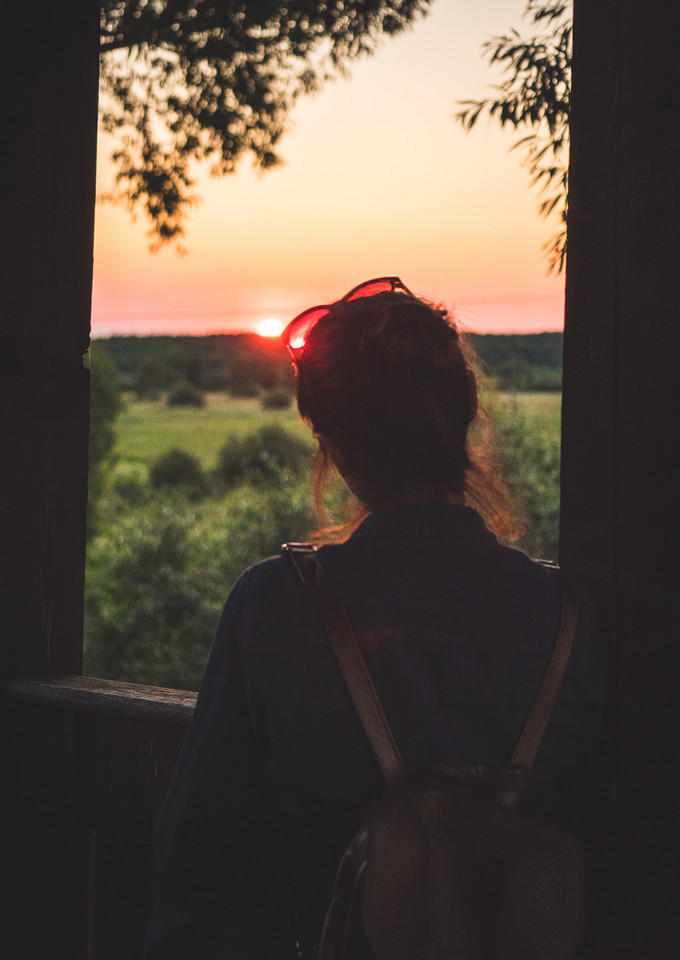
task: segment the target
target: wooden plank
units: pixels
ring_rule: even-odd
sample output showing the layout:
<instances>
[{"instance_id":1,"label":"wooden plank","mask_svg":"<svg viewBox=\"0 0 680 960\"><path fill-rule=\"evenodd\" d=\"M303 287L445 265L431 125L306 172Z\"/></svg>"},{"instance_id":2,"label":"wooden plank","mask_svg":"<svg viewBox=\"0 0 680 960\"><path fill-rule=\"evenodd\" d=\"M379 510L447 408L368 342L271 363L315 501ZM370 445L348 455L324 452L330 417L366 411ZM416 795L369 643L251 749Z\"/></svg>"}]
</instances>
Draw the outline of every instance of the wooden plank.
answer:
<instances>
[{"instance_id":1,"label":"wooden plank","mask_svg":"<svg viewBox=\"0 0 680 960\"><path fill-rule=\"evenodd\" d=\"M118 704L99 713L79 701L73 710L56 693L44 700L27 695L5 698L3 718L5 728L14 733L5 751L5 782L3 786L3 865L12 883L5 896L4 940L21 944L21 956L30 960L57 957L123 960L139 956L153 898L151 845L153 824L168 787L186 727L175 718L163 721L164 701L160 696L156 720L134 716L135 706L126 711Z\"/></svg>"},{"instance_id":2,"label":"wooden plank","mask_svg":"<svg viewBox=\"0 0 680 960\"><path fill-rule=\"evenodd\" d=\"M140 956L144 933L153 903L152 867L152 837L153 825L165 795L184 735L184 729L176 725L154 724L124 717L108 715L99 717L97 724L97 791L93 851L94 872L92 926L93 953L97 960L126 960Z\"/></svg>"},{"instance_id":3,"label":"wooden plank","mask_svg":"<svg viewBox=\"0 0 680 960\"><path fill-rule=\"evenodd\" d=\"M75 676L34 679L9 682L5 689L7 696L14 700L29 701L63 709L87 712L98 715L110 715L187 726L195 708L196 694L192 692L95 678Z\"/></svg>"},{"instance_id":4,"label":"wooden plank","mask_svg":"<svg viewBox=\"0 0 680 960\"><path fill-rule=\"evenodd\" d=\"M3 790L2 845L3 871L9 882L4 891L3 916L3 943L16 945L15 952L27 960L39 960L46 957L87 958L90 903L89 886L89 865L94 817L94 744L91 725L64 711L55 711L41 706L6 702L2 717L5 730L9 732L3 753Z\"/></svg>"},{"instance_id":5,"label":"wooden plank","mask_svg":"<svg viewBox=\"0 0 680 960\"><path fill-rule=\"evenodd\" d=\"M680 932L677 913L680 877L675 846L668 841L676 829L678 641L677 604L679 513L679 340L677 315L680 298L680 137L677 126L680 104L677 52L680 44L680 5L654 0L642 4L603 0L576 0L571 131L572 139L564 365L561 563L595 583L613 651L612 670L615 685L616 845L615 928L619 944L617 956L653 958L680 956Z\"/></svg>"}]
</instances>

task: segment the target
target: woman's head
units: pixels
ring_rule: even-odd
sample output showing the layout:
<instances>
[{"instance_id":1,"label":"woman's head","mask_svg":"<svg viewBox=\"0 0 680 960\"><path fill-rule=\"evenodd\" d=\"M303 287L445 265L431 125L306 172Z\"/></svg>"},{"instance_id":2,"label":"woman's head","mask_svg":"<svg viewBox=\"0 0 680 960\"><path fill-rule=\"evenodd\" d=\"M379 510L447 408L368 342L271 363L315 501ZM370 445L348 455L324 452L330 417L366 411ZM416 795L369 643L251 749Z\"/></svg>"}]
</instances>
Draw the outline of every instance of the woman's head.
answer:
<instances>
[{"instance_id":1,"label":"woman's head","mask_svg":"<svg viewBox=\"0 0 680 960\"><path fill-rule=\"evenodd\" d=\"M293 321L282 335L297 367L297 394L299 411L318 436L321 456L318 462L316 490L317 507L323 516L323 489L330 458L363 505L370 510L391 503L450 499L477 507L493 531L511 541L524 532L486 439L478 430L473 450L467 433L478 412L478 392L472 357L458 329L446 310L413 296L398 278L384 278L354 288L345 298L327 307L314 308Z\"/></svg>"},{"instance_id":2,"label":"woman's head","mask_svg":"<svg viewBox=\"0 0 680 960\"><path fill-rule=\"evenodd\" d=\"M400 284L396 290L334 303L309 332L305 344L296 354L298 407L302 416L309 422L354 492L370 509L385 503L428 498L465 497L467 474L472 466L467 441L468 429L477 412L477 385L460 333L445 310L412 296Z\"/></svg>"}]
</instances>

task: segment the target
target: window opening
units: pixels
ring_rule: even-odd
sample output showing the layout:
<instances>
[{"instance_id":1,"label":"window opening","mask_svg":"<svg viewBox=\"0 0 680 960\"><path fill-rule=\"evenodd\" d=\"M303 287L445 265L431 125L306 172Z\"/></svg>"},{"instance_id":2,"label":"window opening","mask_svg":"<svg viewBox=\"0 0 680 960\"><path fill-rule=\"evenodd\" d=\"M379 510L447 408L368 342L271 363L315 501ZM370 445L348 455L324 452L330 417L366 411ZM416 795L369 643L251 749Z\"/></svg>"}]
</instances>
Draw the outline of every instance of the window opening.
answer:
<instances>
[{"instance_id":1,"label":"window opening","mask_svg":"<svg viewBox=\"0 0 680 960\"><path fill-rule=\"evenodd\" d=\"M449 306L469 333L491 387L483 401L495 422L498 450L511 490L523 504L531 526L520 545L535 557L557 557L562 290L560 278L547 276L541 252L545 231L523 173L507 153L513 137L496 130L469 137L453 118L455 100L484 89L491 81L478 49L483 37L506 26L439 4L407 33L385 41L376 55L352 65L352 79L325 86L317 97L299 100L279 149L286 163L259 176L243 161L233 176L211 179L207 162L187 168L202 200L186 218L183 257L171 244L152 254L144 216L132 223L124 201L97 205L93 317L90 497L86 587L85 674L195 690L199 685L222 604L243 568L277 551L282 540L305 539L314 525L309 478L313 441L294 410L292 373L287 355L273 333L301 308L333 298L369 276L398 273L418 293ZM110 193L116 124L109 118L99 130L99 195ZM403 71L404 60L419 64L419 70Z\"/></svg>"}]
</instances>

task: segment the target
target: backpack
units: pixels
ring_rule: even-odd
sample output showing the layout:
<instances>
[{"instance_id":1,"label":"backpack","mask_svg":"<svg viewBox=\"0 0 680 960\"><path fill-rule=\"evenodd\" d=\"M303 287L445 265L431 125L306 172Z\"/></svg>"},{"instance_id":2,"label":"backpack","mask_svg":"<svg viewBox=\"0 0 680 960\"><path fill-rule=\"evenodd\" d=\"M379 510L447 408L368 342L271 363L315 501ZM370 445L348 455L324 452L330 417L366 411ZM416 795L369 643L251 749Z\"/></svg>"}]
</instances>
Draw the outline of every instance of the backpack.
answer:
<instances>
[{"instance_id":1,"label":"backpack","mask_svg":"<svg viewBox=\"0 0 680 960\"><path fill-rule=\"evenodd\" d=\"M315 547L305 544L283 545L321 613L339 667L386 782L386 791L363 815L361 825L340 862L316 960L568 960L576 955L582 932L582 857L578 842L552 828L519 816L513 809L526 785L570 657L576 616L573 594L566 580L554 569L562 595L561 623L552 658L522 734L506 769L494 769L440 764L420 776L408 776L342 603L317 557Z\"/></svg>"}]
</instances>

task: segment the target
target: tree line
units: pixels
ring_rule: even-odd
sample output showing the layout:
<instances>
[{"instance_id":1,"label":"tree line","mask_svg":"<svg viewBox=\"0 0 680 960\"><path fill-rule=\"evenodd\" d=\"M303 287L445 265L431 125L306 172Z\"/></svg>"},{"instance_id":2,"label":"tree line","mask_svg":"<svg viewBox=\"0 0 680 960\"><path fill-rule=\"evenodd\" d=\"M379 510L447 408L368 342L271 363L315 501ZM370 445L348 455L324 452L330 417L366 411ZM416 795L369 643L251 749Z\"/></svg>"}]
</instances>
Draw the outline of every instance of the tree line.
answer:
<instances>
[{"instance_id":1,"label":"tree line","mask_svg":"<svg viewBox=\"0 0 680 960\"><path fill-rule=\"evenodd\" d=\"M115 336L97 341L98 349L103 349L115 364L122 389L136 393L139 399L157 399L160 395L181 387L184 392L178 393L178 402L198 403L197 395L186 390L186 384L198 391L224 391L236 396L270 395L273 403L279 395L292 397L294 378L289 358L280 342L252 334L217 334L202 336ZM470 334L468 339L484 375L501 390L530 391L559 391L561 387L562 333L555 332L523 335Z\"/></svg>"}]
</instances>

